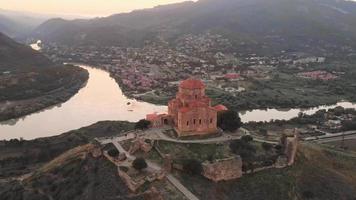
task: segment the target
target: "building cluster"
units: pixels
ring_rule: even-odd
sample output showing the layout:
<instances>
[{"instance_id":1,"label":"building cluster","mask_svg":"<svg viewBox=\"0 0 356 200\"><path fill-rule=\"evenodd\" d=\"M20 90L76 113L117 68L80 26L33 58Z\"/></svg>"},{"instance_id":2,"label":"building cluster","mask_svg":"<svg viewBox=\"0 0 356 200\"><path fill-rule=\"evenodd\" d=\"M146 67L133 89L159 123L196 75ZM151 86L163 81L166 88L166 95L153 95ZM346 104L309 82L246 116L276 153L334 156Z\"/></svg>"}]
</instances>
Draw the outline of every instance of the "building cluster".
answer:
<instances>
[{"instance_id":1,"label":"building cluster","mask_svg":"<svg viewBox=\"0 0 356 200\"><path fill-rule=\"evenodd\" d=\"M142 47L94 46L95 45L77 46L60 45L52 43L45 44L43 50L52 60L60 62L73 62L84 63L97 66L109 71L114 78L120 82L120 85L126 94L134 96L144 94L155 89L159 93L168 93L172 91L172 86L176 86L178 80L182 80L193 76L202 80L227 92L238 93L244 91L244 89L239 88L238 84L228 84L228 87L220 87L221 81L232 82L243 80L264 79L271 79L273 73L281 66L289 66L297 68L303 72L307 65L315 63L321 64L325 62L326 58L297 53L282 53L277 56L259 56L255 54L244 53L237 53L233 48L233 44L221 35L209 33L196 35L188 34L180 37L171 43L161 40L154 42L148 42ZM327 74L325 75L320 75L322 79L328 80L334 77Z\"/></svg>"},{"instance_id":2,"label":"building cluster","mask_svg":"<svg viewBox=\"0 0 356 200\"><path fill-rule=\"evenodd\" d=\"M298 73L298 76L303 78L317 80L325 80L323 81L333 80L337 78L338 78L338 76L332 73L330 73L326 71L321 70L317 70L317 71L306 72Z\"/></svg>"}]
</instances>

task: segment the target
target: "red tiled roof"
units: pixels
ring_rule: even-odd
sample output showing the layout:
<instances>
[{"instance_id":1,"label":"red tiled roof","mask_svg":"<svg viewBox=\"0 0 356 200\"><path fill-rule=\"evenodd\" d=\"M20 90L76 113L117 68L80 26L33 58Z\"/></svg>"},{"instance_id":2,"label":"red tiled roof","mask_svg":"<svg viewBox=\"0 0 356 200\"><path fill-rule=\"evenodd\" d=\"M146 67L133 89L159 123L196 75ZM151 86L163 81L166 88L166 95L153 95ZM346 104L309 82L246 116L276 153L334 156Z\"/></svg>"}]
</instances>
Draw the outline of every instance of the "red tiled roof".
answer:
<instances>
[{"instance_id":1,"label":"red tiled roof","mask_svg":"<svg viewBox=\"0 0 356 200\"><path fill-rule=\"evenodd\" d=\"M195 107L193 108L198 107L203 107L207 106L204 102L200 101L193 101L189 103L189 107Z\"/></svg>"},{"instance_id":2,"label":"red tiled roof","mask_svg":"<svg viewBox=\"0 0 356 200\"><path fill-rule=\"evenodd\" d=\"M147 114L146 116L146 120L151 121L152 121L156 120L158 116L157 113L152 113L154 114Z\"/></svg>"},{"instance_id":3,"label":"red tiled roof","mask_svg":"<svg viewBox=\"0 0 356 200\"><path fill-rule=\"evenodd\" d=\"M189 79L185 80L180 83L180 87L182 88L189 89L201 89L205 88L205 87L204 83L200 80L194 79Z\"/></svg>"},{"instance_id":4,"label":"red tiled roof","mask_svg":"<svg viewBox=\"0 0 356 200\"><path fill-rule=\"evenodd\" d=\"M187 107L183 107L179 109L179 112L185 113L190 111L191 109Z\"/></svg>"},{"instance_id":5,"label":"red tiled roof","mask_svg":"<svg viewBox=\"0 0 356 200\"><path fill-rule=\"evenodd\" d=\"M218 111L227 111L228 110L224 105L220 104L215 106L214 105L214 109Z\"/></svg>"}]
</instances>

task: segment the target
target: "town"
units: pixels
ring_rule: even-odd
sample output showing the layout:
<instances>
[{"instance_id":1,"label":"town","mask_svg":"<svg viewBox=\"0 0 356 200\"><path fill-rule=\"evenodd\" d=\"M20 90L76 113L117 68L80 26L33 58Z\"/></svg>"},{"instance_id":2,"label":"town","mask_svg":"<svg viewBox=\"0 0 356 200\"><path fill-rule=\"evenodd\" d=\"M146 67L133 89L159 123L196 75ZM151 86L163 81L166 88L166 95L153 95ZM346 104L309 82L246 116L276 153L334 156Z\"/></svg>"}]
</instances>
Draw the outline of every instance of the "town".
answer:
<instances>
[{"instance_id":1,"label":"town","mask_svg":"<svg viewBox=\"0 0 356 200\"><path fill-rule=\"evenodd\" d=\"M342 84L341 82L349 79L345 73L349 65L333 59L333 55L315 55L299 52L283 53L273 56L260 56L249 53L238 53L230 48L234 45L221 35L209 33L197 35L184 35L173 43L168 43L162 39L158 42L147 42L142 48L109 46L69 46L52 43L44 44L42 51L54 61L61 62L83 63L98 67L110 72L127 96L145 101L165 105L174 95L174 88L178 85L179 81L193 76L203 80L208 86L208 93L219 101L236 110L243 110L273 107L287 108L296 107L311 107L322 104L333 104L342 99L352 99L356 96L349 91L353 90L356 86L350 79L350 84ZM341 93L338 99L326 97L330 90L337 90ZM334 82L330 89L323 86L329 82ZM348 55L352 56L352 49L347 49ZM300 80L311 80L302 84ZM341 87L345 93L337 89ZM275 85L277 89L272 90ZM318 90L318 94L313 95ZM292 99L291 92L294 96Z\"/></svg>"}]
</instances>

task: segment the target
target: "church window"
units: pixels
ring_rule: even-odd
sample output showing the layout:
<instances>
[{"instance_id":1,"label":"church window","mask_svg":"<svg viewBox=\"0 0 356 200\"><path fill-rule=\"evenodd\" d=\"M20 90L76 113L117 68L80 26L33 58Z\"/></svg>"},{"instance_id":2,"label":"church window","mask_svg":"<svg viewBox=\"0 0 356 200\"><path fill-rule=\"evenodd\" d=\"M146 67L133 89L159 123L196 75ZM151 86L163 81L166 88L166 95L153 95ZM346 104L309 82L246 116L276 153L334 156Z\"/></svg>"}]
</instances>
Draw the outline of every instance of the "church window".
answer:
<instances>
[{"instance_id":1,"label":"church window","mask_svg":"<svg viewBox=\"0 0 356 200\"><path fill-rule=\"evenodd\" d=\"M189 126L189 121L187 121L187 126Z\"/></svg>"},{"instance_id":2,"label":"church window","mask_svg":"<svg viewBox=\"0 0 356 200\"><path fill-rule=\"evenodd\" d=\"M202 124L202 120L200 118L199 123L200 124Z\"/></svg>"},{"instance_id":3,"label":"church window","mask_svg":"<svg viewBox=\"0 0 356 200\"><path fill-rule=\"evenodd\" d=\"M210 120L210 123L214 122L213 121L212 117Z\"/></svg>"}]
</instances>

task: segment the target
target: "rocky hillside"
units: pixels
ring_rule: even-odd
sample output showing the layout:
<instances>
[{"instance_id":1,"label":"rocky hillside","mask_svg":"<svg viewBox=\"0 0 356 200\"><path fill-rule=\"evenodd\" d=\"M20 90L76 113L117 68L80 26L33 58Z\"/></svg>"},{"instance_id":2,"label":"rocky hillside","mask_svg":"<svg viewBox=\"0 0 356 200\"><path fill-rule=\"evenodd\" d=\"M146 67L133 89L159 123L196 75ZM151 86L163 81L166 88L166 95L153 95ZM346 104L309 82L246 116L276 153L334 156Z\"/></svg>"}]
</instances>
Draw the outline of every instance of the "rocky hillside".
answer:
<instances>
[{"instance_id":1,"label":"rocky hillside","mask_svg":"<svg viewBox=\"0 0 356 200\"><path fill-rule=\"evenodd\" d=\"M283 50L310 50L322 52L326 49L332 52L346 46L356 46L356 3L350 1L328 0L200 0L196 2L187 2L157 7L150 9L134 11L130 13L113 15L105 18L98 18L90 20L79 20L69 21L61 19L53 19L44 23L35 30L33 35L43 40L67 44L92 44L109 45L113 44L129 46L142 45L145 40L154 40L160 37L173 41L183 34L190 33L199 33L208 31L220 33L234 41L236 49L261 51L265 50L277 52Z\"/></svg>"}]
</instances>

